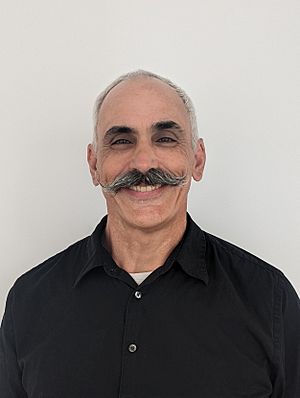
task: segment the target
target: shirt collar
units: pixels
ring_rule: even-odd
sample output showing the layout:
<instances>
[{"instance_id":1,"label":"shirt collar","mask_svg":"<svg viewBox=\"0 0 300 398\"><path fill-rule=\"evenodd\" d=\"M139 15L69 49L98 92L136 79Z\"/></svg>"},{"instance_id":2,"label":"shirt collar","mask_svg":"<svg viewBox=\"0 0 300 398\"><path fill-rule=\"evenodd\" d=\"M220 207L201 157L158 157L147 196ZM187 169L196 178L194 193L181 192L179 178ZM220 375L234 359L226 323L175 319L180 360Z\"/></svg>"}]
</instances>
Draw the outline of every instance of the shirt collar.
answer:
<instances>
[{"instance_id":1,"label":"shirt collar","mask_svg":"<svg viewBox=\"0 0 300 398\"><path fill-rule=\"evenodd\" d=\"M197 224L192 220L191 216L187 212L187 223L186 230L181 242L181 246L177 256L176 255L176 260L181 266L184 271L191 276L200 279L205 282L206 285L208 285L209 280L207 264L206 259L206 241L205 234Z\"/></svg>"},{"instance_id":2,"label":"shirt collar","mask_svg":"<svg viewBox=\"0 0 300 398\"><path fill-rule=\"evenodd\" d=\"M168 258L172 257L174 261L178 262L184 271L191 276L203 280L207 286L209 280L205 258L206 248L206 241L204 232L201 229L192 219L187 212L187 223L186 230L182 239ZM109 253L102 244L102 239L107 220L107 215L102 218L102 219L92 234L87 239L86 261L85 261L81 270L77 276L73 285L74 288L84 276L94 268L104 266L110 264L113 266L115 264Z\"/></svg>"}]
</instances>

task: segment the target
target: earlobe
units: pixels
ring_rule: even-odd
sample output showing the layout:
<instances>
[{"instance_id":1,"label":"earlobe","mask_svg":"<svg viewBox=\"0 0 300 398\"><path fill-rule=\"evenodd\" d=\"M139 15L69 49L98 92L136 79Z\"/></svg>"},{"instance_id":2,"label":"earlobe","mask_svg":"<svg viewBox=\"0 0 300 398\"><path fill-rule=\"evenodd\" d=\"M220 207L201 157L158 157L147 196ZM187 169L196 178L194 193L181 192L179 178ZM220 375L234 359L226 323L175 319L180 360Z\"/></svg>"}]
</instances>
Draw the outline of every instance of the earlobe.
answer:
<instances>
[{"instance_id":1,"label":"earlobe","mask_svg":"<svg viewBox=\"0 0 300 398\"><path fill-rule=\"evenodd\" d=\"M93 183L95 186L99 185L98 177L97 162L97 157L96 153L92 144L89 144L87 148L87 159L89 166L89 168Z\"/></svg>"},{"instance_id":2,"label":"earlobe","mask_svg":"<svg viewBox=\"0 0 300 398\"><path fill-rule=\"evenodd\" d=\"M202 177L206 159L206 155L204 143L202 138L199 138L196 144L196 147L194 151L194 166L192 175L194 180L196 181L200 181Z\"/></svg>"}]
</instances>

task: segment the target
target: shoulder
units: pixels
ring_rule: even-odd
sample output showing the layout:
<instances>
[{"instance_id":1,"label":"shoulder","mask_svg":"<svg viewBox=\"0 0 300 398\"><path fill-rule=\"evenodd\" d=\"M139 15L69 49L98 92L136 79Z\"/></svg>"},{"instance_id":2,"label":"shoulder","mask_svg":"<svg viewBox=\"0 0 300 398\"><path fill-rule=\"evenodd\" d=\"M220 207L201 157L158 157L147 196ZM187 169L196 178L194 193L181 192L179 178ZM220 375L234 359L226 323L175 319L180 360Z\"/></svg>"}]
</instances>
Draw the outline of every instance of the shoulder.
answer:
<instances>
[{"instance_id":1,"label":"shoulder","mask_svg":"<svg viewBox=\"0 0 300 398\"><path fill-rule=\"evenodd\" d=\"M248 306L254 305L260 311L263 303L263 307L269 306L270 312L274 310L274 304L280 305L285 294L294 290L290 282L281 269L267 262L246 250L207 232L203 231L206 239L206 259L208 271L210 279L213 283L222 284L223 288L231 295L237 297Z\"/></svg>"},{"instance_id":2,"label":"shoulder","mask_svg":"<svg viewBox=\"0 0 300 398\"><path fill-rule=\"evenodd\" d=\"M280 278L285 278L284 273L277 267L265 261L257 256L242 248L232 243L205 231L203 231L206 239L207 249L210 255L214 258L218 258L223 266L226 267L230 266L234 270L239 271L244 273L248 270L254 271L255 270L260 273L264 273L273 275Z\"/></svg>"},{"instance_id":3,"label":"shoulder","mask_svg":"<svg viewBox=\"0 0 300 398\"><path fill-rule=\"evenodd\" d=\"M11 290L19 296L31 295L35 292L50 291L48 290L58 288L63 284L65 288L70 286L73 282L74 277L82 265L86 261L87 255L87 244L89 237L86 237L76 242L37 265L27 271L17 278Z\"/></svg>"},{"instance_id":4,"label":"shoulder","mask_svg":"<svg viewBox=\"0 0 300 398\"><path fill-rule=\"evenodd\" d=\"M274 323L275 327L279 327L278 319L282 318L285 308L293 308L292 313L299 317L300 311L300 302L296 291L291 283L282 270L270 264L246 250L207 232L203 231L206 241L206 259L210 280L213 287L218 286L222 286L222 290L227 292L233 301L243 303L243 308L251 309L255 314L263 320L268 317L269 321Z\"/></svg>"}]
</instances>

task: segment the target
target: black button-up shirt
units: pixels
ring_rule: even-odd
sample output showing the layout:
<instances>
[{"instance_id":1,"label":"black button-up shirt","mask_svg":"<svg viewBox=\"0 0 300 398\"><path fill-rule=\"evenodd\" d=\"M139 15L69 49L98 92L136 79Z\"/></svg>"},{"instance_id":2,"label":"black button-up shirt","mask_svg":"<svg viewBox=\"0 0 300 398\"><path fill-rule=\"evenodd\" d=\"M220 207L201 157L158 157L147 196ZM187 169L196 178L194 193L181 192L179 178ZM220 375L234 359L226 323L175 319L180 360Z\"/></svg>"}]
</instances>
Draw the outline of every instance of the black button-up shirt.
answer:
<instances>
[{"instance_id":1,"label":"black button-up shirt","mask_svg":"<svg viewBox=\"0 0 300 398\"><path fill-rule=\"evenodd\" d=\"M10 290L1 329L0 362L0 398L239 398L300 398L300 310L299 299L293 287L281 271L243 250L200 229L188 216L187 228L183 238L162 266L156 269L138 286L129 273L117 266L100 242L107 222L105 217L92 235L78 242L21 276Z\"/></svg>"}]
</instances>

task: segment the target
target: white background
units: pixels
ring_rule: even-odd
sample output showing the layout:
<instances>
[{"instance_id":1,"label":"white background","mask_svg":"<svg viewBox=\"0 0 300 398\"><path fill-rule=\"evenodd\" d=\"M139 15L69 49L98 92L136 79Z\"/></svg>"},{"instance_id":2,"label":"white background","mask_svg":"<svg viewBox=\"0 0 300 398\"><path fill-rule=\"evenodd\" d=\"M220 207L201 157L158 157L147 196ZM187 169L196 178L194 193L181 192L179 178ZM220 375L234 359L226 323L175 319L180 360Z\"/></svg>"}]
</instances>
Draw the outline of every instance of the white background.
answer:
<instances>
[{"instance_id":1,"label":"white background","mask_svg":"<svg viewBox=\"0 0 300 398\"><path fill-rule=\"evenodd\" d=\"M92 133L91 113L95 97L105 86L122 73L141 68L155 72L171 79L184 88L193 99L197 111L200 134L206 143L207 163L203 180L191 188L189 211L202 229L242 247L282 270L300 293L299 246L299 57L300 15L299 0L199 0L191 1L159 0L95 1L47 0L2 0L0 7L0 60L1 204L0 314L8 291L19 275L92 231L105 212L105 204L98 188L94 188L89 178L85 152Z\"/></svg>"}]
</instances>

